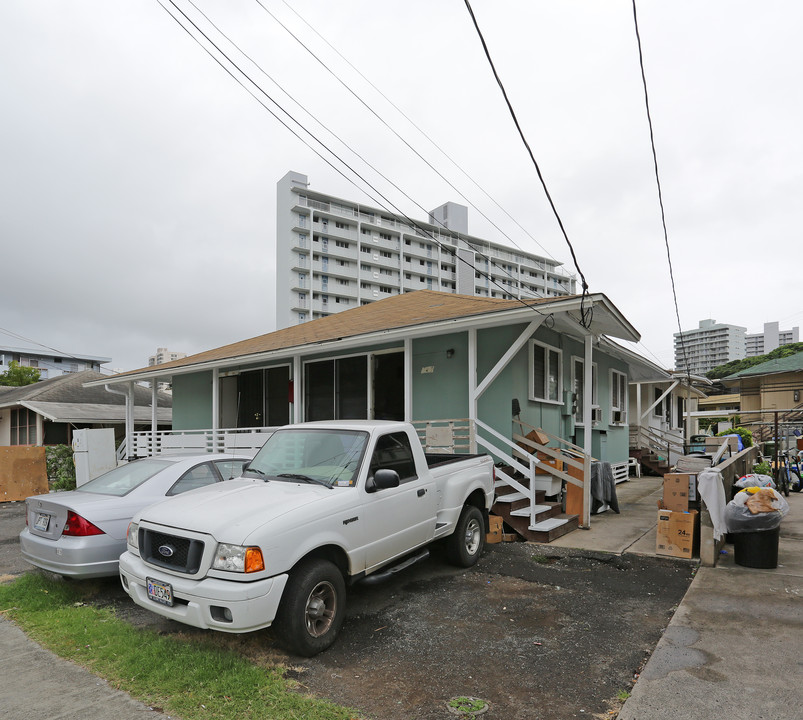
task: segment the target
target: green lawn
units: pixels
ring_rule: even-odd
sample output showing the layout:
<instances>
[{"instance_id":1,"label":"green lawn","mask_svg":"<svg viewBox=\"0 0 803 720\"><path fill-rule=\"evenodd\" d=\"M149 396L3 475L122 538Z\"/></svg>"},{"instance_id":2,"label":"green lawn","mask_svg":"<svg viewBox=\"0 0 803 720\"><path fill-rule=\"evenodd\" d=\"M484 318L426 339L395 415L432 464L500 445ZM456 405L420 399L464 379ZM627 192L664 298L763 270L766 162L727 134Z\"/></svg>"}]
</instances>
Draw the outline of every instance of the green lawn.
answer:
<instances>
[{"instance_id":1,"label":"green lawn","mask_svg":"<svg viewBox=\"0 0 803 720\"><path fill-rule=\"evenodd\" d=\"M58 655L80 664L140 701L186 720L205 719L350 720L356 717L356 712L296 691L281 665L250 660L215 640L220 634L213 634L211 638L164 636L147 629L136 628L117 618L111 610L95 607L85 602L92 592L92 583L64 583L39 573L28 573L9 583L0 585L0 613L13 620L32 638Z\"/></svg>"}]
</instances>

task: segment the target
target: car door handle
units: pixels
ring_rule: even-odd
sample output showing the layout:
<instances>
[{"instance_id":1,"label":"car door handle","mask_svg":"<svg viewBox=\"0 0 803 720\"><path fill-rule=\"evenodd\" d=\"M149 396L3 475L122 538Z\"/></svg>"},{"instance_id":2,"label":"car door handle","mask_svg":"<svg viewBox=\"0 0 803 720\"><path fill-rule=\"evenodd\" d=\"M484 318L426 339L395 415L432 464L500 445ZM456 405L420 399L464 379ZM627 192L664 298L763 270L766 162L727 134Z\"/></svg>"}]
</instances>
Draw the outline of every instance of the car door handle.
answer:
<instances>
[{"instance_id":1,"label":"car door handle","mask_svg":"<svg viewBox=\"0 0 803 720\"><path fill-rule=\"evenodd\" d=\"M421 490L420 488L417 492L418 497L420 497L424 496L427 491L427 489L423 488Z\"/></svg>"}]
</instances>

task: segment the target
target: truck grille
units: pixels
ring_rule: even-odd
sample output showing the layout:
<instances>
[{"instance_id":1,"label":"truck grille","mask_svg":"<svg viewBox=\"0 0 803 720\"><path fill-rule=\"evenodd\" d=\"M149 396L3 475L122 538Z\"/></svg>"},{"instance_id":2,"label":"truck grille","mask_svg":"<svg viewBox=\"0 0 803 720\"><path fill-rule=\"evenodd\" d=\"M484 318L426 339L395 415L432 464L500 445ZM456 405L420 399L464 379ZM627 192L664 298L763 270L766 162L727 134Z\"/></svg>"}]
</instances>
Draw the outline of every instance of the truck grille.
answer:
<instances>
[{"instance_id":1,"label":"truck grille","mask_svg":"<svg viewBox=\"0 0 803 720\"><path fill-rule=\"evenodd\" d=\"M139 545L142 558L148 564L188 574L194 574L199 570L203 554L204 546L202 541L185 538L140 528L139 533Z\"/></svg>"}]
</instances>

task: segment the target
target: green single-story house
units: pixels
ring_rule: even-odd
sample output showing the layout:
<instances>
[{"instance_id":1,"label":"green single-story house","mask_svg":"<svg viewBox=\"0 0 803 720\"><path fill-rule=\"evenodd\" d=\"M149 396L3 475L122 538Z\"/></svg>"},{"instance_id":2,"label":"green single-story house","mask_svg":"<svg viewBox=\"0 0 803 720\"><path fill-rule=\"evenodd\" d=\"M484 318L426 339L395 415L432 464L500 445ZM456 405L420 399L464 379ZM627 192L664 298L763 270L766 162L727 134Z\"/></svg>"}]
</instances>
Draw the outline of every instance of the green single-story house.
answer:
<instances>
[{"instance_id":1,"label":"green single-story house","mask_svg":"<svg viewBox=\"0 0 803 720\"><path fill-rule=\"evenodd\" d=\"M464 419L472 426L471 447L491 452L500 460L516 460L513 438L535 427L599 460L620 463L628 461L628 382L667 376L661 369L613 340L639 341L639 334L604 294L520 300L469 296L424 290L394 296L312 321L166 363L105 378L104 385L126 388L143 381L173 383L173 436L240 437L246 428L263 438L271 429L288 423L329 419L396 419L416 422ZM157 443L157 432L133 434L133 427L127 434L128 448Z\"/></svg>"}]
</instances>

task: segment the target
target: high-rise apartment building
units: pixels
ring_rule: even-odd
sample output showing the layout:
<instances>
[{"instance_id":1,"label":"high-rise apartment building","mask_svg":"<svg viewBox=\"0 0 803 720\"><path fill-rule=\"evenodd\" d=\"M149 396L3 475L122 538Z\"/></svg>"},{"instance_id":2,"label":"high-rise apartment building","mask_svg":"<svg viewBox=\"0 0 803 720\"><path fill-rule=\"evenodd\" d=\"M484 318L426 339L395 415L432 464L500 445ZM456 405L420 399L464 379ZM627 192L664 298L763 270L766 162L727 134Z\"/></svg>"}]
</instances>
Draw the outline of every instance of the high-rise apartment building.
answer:
<instances>
[{"instance_id":1,"label":"high-rise apartment building","mask_svg":"<svg viewBox=\"0 0 803 720\"><path fill-rule=\"evenodd\" d=\"M158 348L154 356L150 356L148 360L148 366L152 366L187 357L186 353L170 351L166 348Z\"/></svg>"},{"instance_id":2,"label":"high-rise apartment building","mask_svg":"<svg viewBox=\"0 0 803 720\"><path fill-rule=\"evenodd\" d=\"M674 334L675 370L701 375L722 364L745 357L745 327L717 323L712 319L700 320L698 329Z\"/></svg>"},{"instance_id":3,"label":"high-rise apartment building","mask_svg":"<svg viewBox=\"0 0 803 720\"><path fill-rule=\"evenodd\" d=\"M410 220L382 209L310 190L307 175L289 171L277 184L276 279L276 328L280 329L393 295L421 289L504 298L557 296L575 294L575 278L564 270L559 262L490 241L468 235L468 208L454 203L447 203L432 211L427 221Z\"/></svg>"},{"instance_id":4,"label":"high-rise apartment building","mask_svg":"<svg viewBox=\"0 0 803 720\"><path fill-rule=\"evenodd\" d=\"M764 323L764 329L762 333L750 334L746 334L746 357L752 357L768 353L784 345L799 342L799 327L794 327L790 330L781 331L779 328L779 322Z\"/></svg>"}]
</instances>

